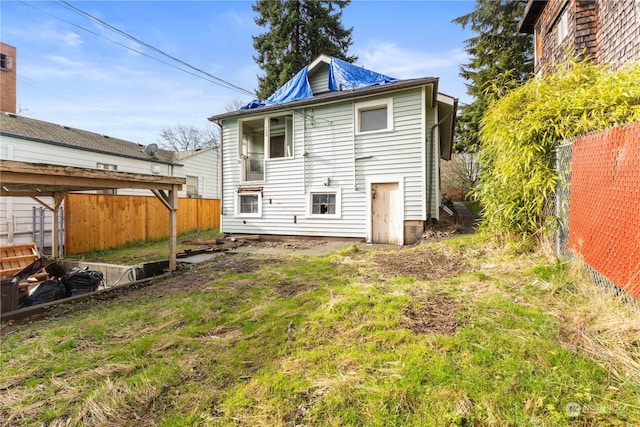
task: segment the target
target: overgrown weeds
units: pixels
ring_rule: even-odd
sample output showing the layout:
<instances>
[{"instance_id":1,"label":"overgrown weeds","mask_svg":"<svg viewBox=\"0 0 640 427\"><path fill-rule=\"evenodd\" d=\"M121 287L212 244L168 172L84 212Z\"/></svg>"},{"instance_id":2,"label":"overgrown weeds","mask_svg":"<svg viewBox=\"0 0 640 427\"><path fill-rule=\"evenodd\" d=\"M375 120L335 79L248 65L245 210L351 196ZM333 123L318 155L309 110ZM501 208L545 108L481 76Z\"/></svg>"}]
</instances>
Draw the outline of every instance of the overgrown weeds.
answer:
<instances>
[{"instance_id":1,"label":"overgrown weeds","mask_svg":"<svg viewBox=\"0 0 640 427\"><path fill-rule=\"evenodd\" d=\"M327 257L226 255L116 300L88 303L61 319L52 318L15 327L2 340L0 414L6 425L259 426L373 426L634 425L640 423L638 360L639 329L629 311L610 296L584 284L572 269L534 254L523 256L486 246L478 237L468 237L386 252L350 248ZM454 273L431 276L421 271L433 267L425 259L459 267ZM415 262L408 267L388 261L394 257Z\"/></svg>"}]
</instances>

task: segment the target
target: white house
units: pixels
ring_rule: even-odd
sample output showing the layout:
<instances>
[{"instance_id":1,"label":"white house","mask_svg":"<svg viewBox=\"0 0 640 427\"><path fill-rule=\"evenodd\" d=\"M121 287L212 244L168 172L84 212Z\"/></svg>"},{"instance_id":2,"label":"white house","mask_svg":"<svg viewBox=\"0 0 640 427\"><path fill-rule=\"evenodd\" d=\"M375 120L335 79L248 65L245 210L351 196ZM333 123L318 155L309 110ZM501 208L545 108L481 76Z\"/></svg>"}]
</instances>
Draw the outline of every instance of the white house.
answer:
<instances>
[{"instance_id":1,"label":"white house","mask_svg":"<svg viewBox=\"0 0 640 427\"><path fill-rule=\"evenodd\" d=\"M220 198L221 193L219 186L219 159L217 147L185 152L173 152L157 148L155 144L146 146L96 133L21 116L8 112L0 114L0 159L28 162L114 170L131 173L182 177L186 177L187 184L178 195L184 197ZM34 223L34 208L36 208L35 224L39 223L40 205L31 198L17 197L1 197L0 202L0 244L21 243L33 241ZM44 210L44 246L50 246L52 220L51 213ZM117 190L117 194L153 195L147 190L133 190ZM111 194L116 194L116 190L102 190Z\"/></svg>"},{"instance_id":2,"label":"white house","mask_svg":"<svg viewBox=\"0 0 640 427\"><path fill-rule=\"evenodd\" d=\"M429 77L406 80L397 80L327 56L320 56L264 102L255 101L242 109L213 116L209 120L221 126L222 168L222 232L266 235L362 238L375 243L410 244L419 240L427 224L439 216L439 160L450 158L457 103L457 99L438 93L438 78Z\"/></svg>"}]
</instances>

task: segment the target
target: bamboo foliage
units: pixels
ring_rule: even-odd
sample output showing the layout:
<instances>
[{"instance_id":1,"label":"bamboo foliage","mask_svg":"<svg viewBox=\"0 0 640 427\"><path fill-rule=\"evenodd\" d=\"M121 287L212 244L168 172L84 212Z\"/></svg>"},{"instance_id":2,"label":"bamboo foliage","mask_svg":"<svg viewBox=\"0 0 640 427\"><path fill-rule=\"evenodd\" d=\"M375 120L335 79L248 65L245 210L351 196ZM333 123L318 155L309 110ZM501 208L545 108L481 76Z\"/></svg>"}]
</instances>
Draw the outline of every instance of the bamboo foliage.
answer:
<instances>
[{"instance_id":1,"label":"bamboo foliage","mask_svg":"<svg viewBox=\"0 0 640 427\"><path fill-rule=\"evenodd\" d=\"M570 61L557 67L551 72L535 78L493 103L483 118L480 137L482 150L480 160L482 171L480 184L474 193L482 202L484 215L483 228L500 238L529 240L546 229L547 219L543 213L550 198L554 193L558 179L554 164L554 150L556 145L582 135L640 120L640 61L628 64L624 68L614 72L604 65L597 65L587 62Z\"/></svg>"}]
</instances>

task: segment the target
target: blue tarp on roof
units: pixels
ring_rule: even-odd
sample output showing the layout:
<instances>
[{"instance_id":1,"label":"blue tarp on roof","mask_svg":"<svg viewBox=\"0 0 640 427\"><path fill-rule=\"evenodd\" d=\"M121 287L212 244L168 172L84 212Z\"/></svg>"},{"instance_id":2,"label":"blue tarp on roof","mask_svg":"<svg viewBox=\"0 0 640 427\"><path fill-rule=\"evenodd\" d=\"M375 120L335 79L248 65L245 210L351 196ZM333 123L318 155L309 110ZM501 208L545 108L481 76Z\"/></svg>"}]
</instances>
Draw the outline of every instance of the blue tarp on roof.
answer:
<instances>
[{"instance_id":1,"label":"blue tarp on roof","mask_svg":"<svg viewBox=\"0 0 640 427\"><path fill-rule=\"evenodd\" d=\"M342 90L351 90L369 86L396 82L397 79L378 73L366 69L337 58L331 58L329 80L329 89L333 91Z\"/></svg>"},{"instance_id":2,"label":"blue tarp on roof","mask_svg":"<svg viewBox=\"0 0 640 427\"><path fill-rule=\"evenodd\" d=\"M340 59L331 57L330 61L329 74L329 90L333 91L344 90L352 90L374 85L390 83L397 81L397 79L365 69ZM313 97L313 93L308 78L308 67L305 67L275 92L265 101L255 100L241 108L244 109L252 109L266 106L277 105L303 99L307 99Z\"/></svg>"}]
</instances>

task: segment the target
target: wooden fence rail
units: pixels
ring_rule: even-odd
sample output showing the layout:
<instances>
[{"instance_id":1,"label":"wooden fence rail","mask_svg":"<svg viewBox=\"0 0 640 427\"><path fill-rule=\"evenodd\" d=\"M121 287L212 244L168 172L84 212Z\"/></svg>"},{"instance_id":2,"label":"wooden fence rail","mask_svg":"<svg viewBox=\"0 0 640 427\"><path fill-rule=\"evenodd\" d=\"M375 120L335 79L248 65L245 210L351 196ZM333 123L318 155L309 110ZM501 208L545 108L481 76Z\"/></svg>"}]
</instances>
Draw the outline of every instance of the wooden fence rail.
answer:
<instances>
[{"instance_id":1,"label":"wooden fence rail","mask_svg":"<svg viewBox=\"0 0 640 427\"><path fill-rule=\"evenodd\" d=\"M158 239L169 236L169 216L167 208L154 196L108 195L98 194L76 194L68 193L65 199L64 232L65 237L64 248L66 254L74 254L116 247L132 242ZM178 234L194 229L220 228L220 199L180 198L178 205Z\"/></svg>"}]
</instances>

